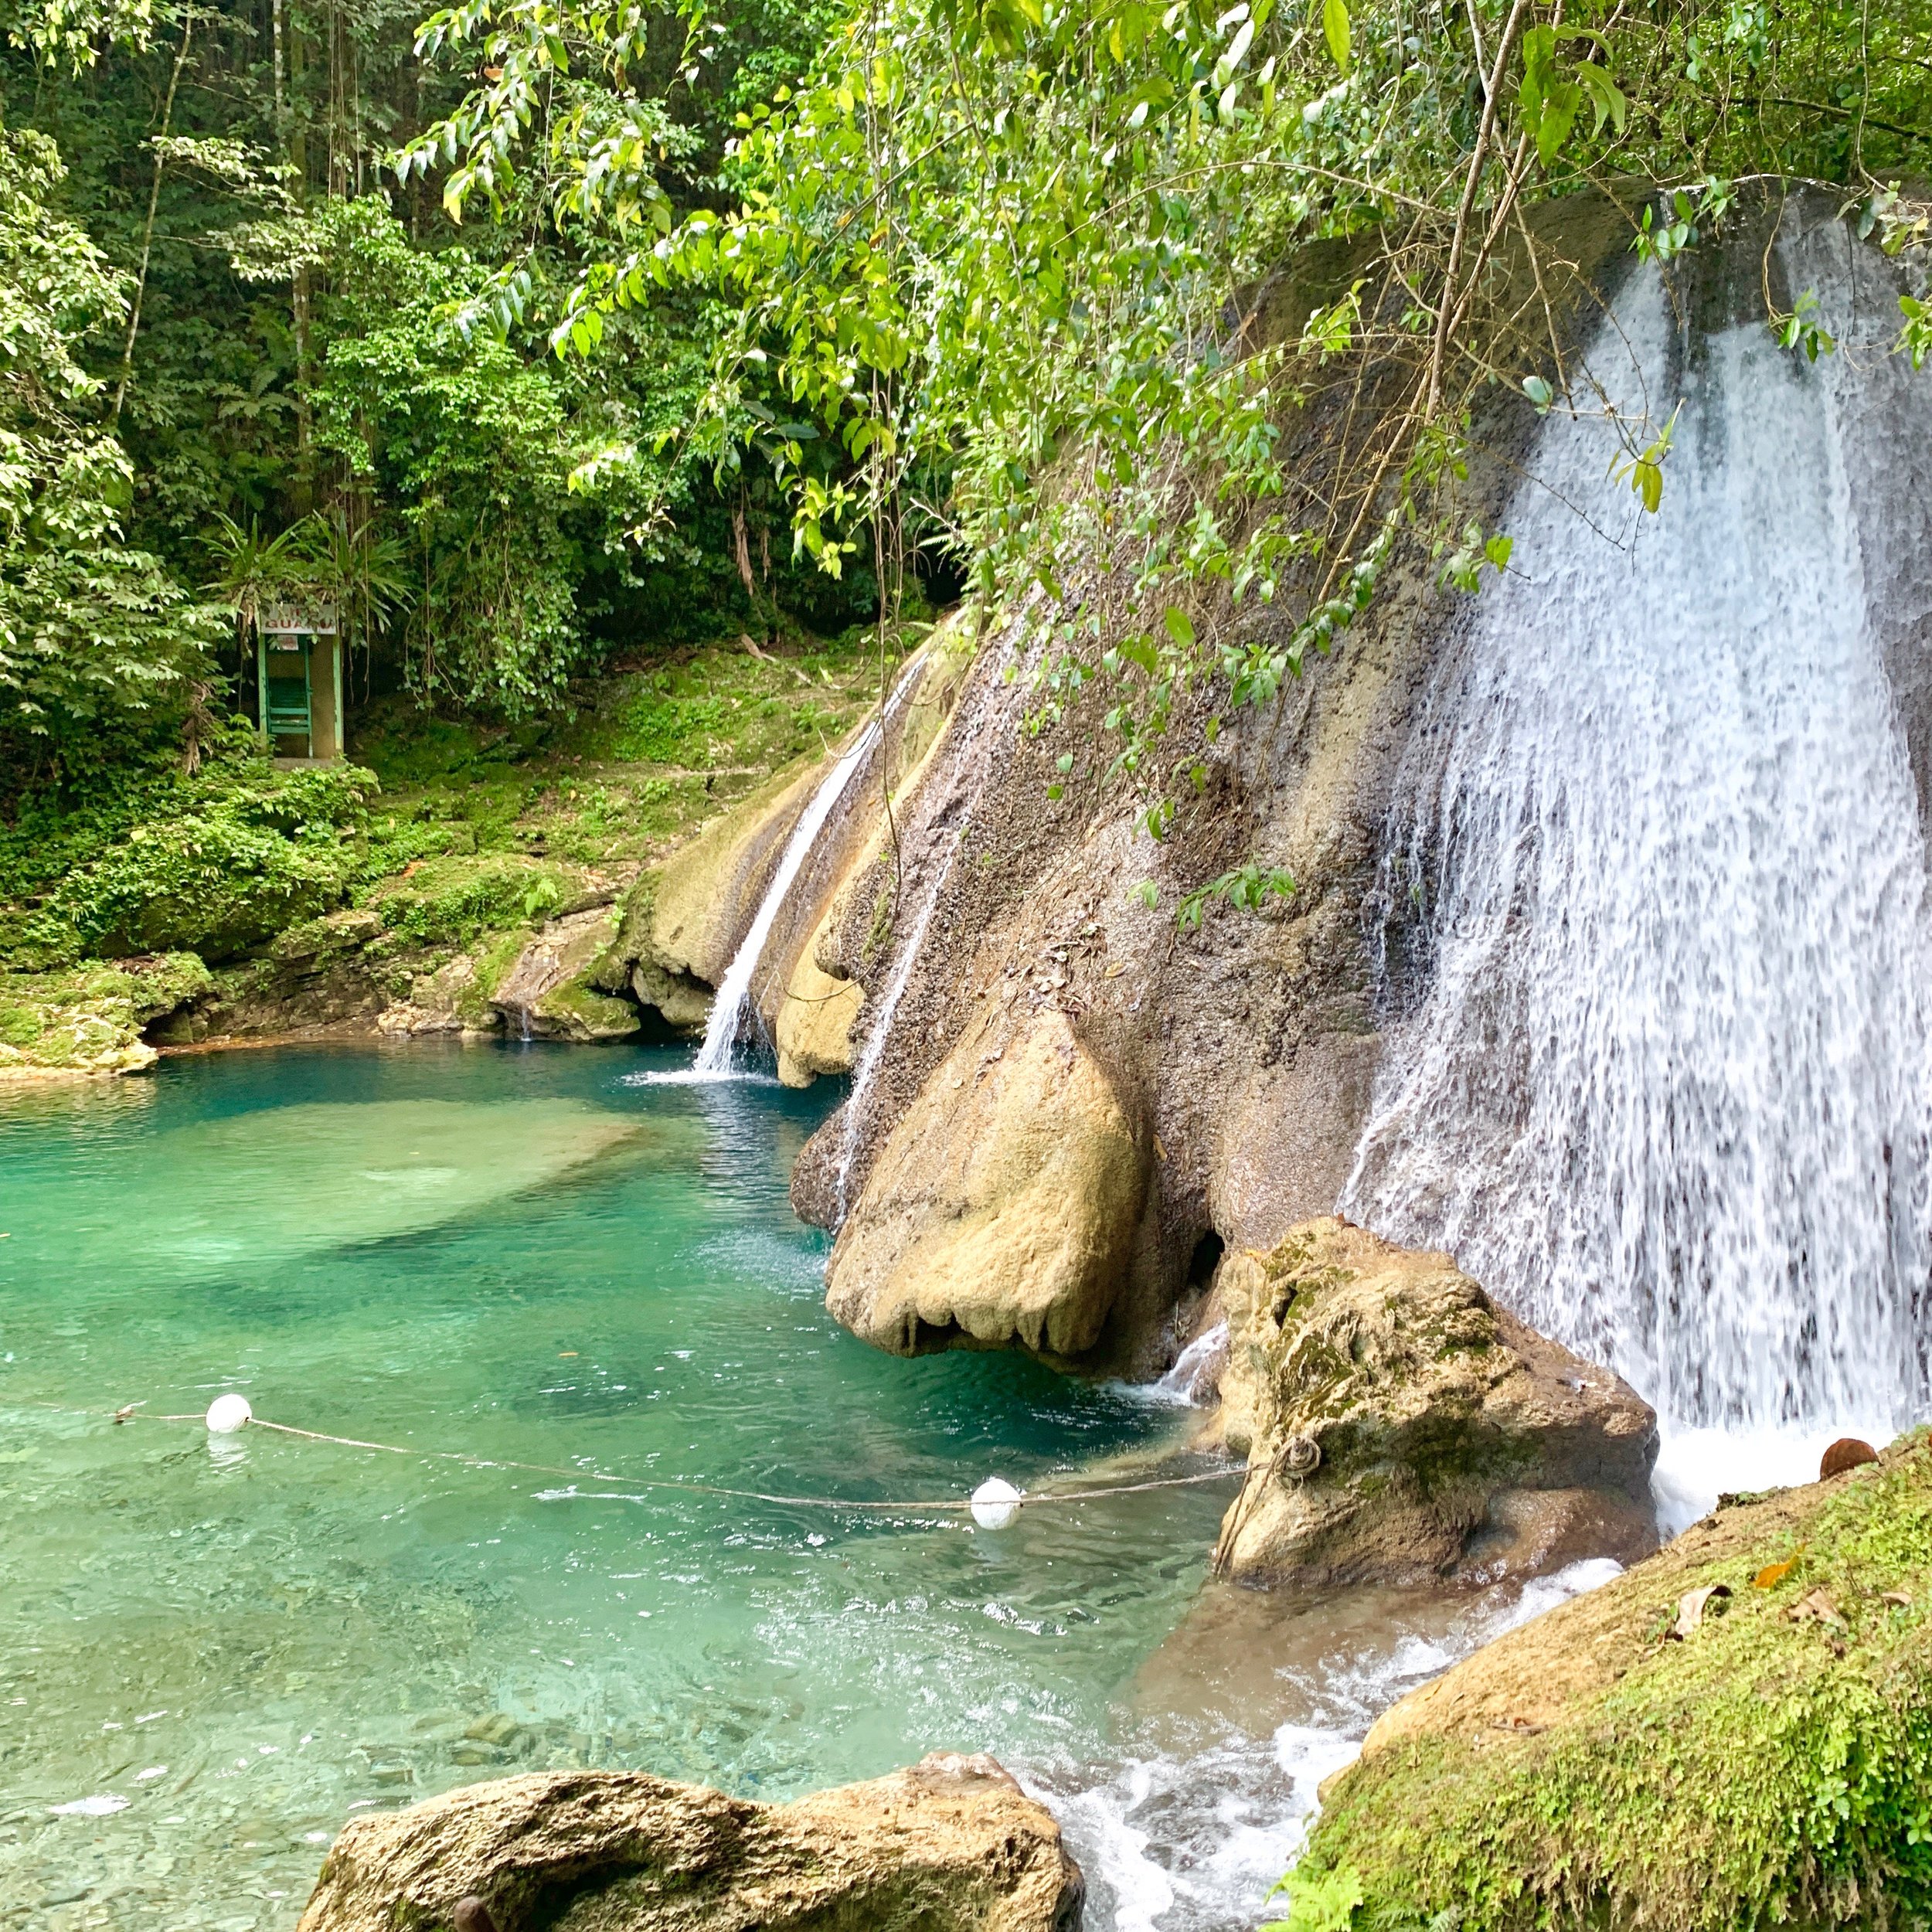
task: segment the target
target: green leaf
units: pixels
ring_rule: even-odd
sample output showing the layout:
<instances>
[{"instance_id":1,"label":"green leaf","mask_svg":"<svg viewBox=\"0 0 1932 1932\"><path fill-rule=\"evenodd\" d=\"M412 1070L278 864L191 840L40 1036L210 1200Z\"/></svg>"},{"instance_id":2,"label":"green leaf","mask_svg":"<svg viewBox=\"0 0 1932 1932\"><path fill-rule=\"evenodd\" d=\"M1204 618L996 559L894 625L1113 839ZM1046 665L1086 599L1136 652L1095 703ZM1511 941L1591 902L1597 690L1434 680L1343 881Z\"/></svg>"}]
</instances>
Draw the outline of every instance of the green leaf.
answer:
<instances>
[{"instance_id":1,"label":"green leaf","mask_svg":"<svg viewBox=\"0 0 1932 1932\"><path fill-rule=\"evenodd\" d=\"M1185 613L1177 607L1171 605L1165 609L1163 618L1165 627L1176 645L1183 650L1192 649L1196 639L1194 627Z\"/></svg>"},{"instance_id":2,"label":"green leaf","mask_svg":"<svg viewBox=\"0 0 1932 1932\"><path fill-rule=\"evenodd\" d=\"M1322 29L1328 49L1338 68L1346 76L1351 68L1351 21L1345 0L1323 0L1321 12Z\"/></svg>"},{"instance_id":3,"label":"green leaf","mask_svg":"<svg viewBox=\"0 0 1932 1932\"><path fill-rule=\"evenodd\" d=\"M1539 411L1546 411L1553 405L1553 393L1549 383L1543 378L1533 375L1525 379L1521 385L1523 393Z\"/></svg>"}]
</instances>

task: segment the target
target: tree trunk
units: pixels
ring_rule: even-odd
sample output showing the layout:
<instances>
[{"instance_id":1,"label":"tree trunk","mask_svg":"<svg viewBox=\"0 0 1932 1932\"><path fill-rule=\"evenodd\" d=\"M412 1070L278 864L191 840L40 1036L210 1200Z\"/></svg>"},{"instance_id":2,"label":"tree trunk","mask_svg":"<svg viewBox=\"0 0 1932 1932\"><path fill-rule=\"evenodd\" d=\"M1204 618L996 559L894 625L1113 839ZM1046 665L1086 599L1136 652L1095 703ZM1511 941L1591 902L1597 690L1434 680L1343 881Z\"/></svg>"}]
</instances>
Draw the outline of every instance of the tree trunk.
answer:
<instances>
[{"instance_id":1,"label":"tree trunk","mask_svg":"<svg viewBox=\"0 0 1932 1932\"><path fill-rule=\"evenodd\" d=\"M151 261L165 162L163 150L157 145L135 292L131 303L121 368L112 408L112 421L117 428L131 377L133 358ZM189 51L194 17L190 11L185 18L182 40L172 68L162 110L158 139L165 140L171 129L172 109L182 70Z\"/></svg>"}]
</instances>

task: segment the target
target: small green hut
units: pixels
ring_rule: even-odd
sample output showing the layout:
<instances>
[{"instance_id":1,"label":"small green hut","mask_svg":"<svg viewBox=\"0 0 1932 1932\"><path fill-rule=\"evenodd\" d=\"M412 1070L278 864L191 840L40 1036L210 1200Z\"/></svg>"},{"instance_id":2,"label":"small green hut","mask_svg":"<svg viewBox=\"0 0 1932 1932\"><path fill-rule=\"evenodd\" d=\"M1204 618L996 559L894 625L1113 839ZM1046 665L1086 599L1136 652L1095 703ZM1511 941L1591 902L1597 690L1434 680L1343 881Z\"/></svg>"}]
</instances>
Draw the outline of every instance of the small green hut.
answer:
<instances>
[{"instance_id":1,"label":"small green hut","mask_svg":"<svg viewBox=\"0 0 1932 1932\"><path fill-rule=\"evenodd\" d=\"M331 604L284 602L264 606L257 624L259 726L266 748L276 757L305 761L328 761L344 756L342 722L343 669L337 611Z\"/></svg>"}]
</instances>

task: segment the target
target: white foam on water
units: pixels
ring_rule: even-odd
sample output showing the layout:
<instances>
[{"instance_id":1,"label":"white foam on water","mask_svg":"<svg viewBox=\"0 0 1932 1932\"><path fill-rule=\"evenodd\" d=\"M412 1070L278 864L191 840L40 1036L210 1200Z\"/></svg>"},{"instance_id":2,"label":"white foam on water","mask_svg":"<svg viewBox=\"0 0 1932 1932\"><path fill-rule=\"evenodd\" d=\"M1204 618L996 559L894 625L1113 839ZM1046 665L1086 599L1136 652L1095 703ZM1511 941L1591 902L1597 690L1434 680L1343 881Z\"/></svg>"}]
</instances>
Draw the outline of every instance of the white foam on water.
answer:
<instances>
[{"instance_id":1,"label":"white foam on water","mask_svg":"<svg viewBox=\"0 0 1932 1932\"><path fill-rule=\"evenodd\" d=\"M736 1068L701 1069L695 1067L643 1072L620 1077L619 1084L632 1087L702 1087L733 1084L774 1087L779 1084L775 1076Z\"/></svg>"},{"instance_id":2,"label":"white foam on water","mask_svg":"<svg viewBox=\"0 0 1932 1932\"><path fill-rule=\"evenodd\" d=\"M1666 1427L1651 1480L1662 1536L1674 1536L1714 1509L1721 1494L1757 1492L1812 1483L1818 1479L1821 1454L1835 1440L1849 1434L1879 1447L1889 1439L1892 1430L1883 1419L1841 1419L1824 1427L1749 1430Z\"/></svg>"},{"instance_id":3,"label":"white foam on water","mask_svg":"<svg viewBox=\"0 0 1932 1932\"><path fill-rule=\"evenodd\" d=\"M1053 1808L1088 1880L1088 1924L1100 1932L1223 1932L1255 1925L1270 1913L1269 1893L1298 1855L1317 1808L1321 1783L1355 1760L1369 1725L1389 1705L1493 1638L1622 1573L1620 1563L1600 1558L1581 1561L1519 1588L1488 1591L1445 1634L1403 1634L1384 1648L1328 1657L1301 1682L1319 1721L1284 1723L1265 1737L1220 1737L1198 1750L1131 1756L1097 1779L1066 1767L1022 1770L1022 1782Z\"/></svg>"},{"instance_id":4,"label":"white foam on water","mask_svg":"<svg viewBox=\"0 0 1932 1932\"><path fill-rule=\"evenodd\" d=\"M1224 1321L1216 1323L1186 1345L1167 1372L1151 1383L1121 1385L1148 1402L1162 1406L1187 1408L1210 1406L1218 1397L1219 1376L1226 1362L1229 1337L1228 1324Z\"/></svg>"}]
</instances>

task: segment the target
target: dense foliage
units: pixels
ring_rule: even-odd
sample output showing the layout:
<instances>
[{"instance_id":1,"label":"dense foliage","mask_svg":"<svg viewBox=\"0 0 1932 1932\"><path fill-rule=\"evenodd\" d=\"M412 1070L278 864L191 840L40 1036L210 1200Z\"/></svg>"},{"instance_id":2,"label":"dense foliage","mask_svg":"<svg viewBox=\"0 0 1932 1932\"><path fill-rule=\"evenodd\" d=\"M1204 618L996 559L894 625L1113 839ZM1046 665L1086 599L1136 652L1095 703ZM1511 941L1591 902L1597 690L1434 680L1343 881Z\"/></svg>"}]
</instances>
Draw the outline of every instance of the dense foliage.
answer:
<instances>
[{"instance_id":1,"label":"dense foliage","mask_svg":"<svg viewBox=\"0 0 1932 1932\"><path fill-rule=\"evenodd\" d=\"M60 1L0 15L0 802L51 782L77 795L126 764L199 756L226 741L223 717L253 712L251 620L278 593L334 597L348 615L352 703L402 685L426 702L513 716L550 708L611 653L792 622L833 628L868 614L867 583L833 595L816 573L771 567L760 503L720 496L704 463L658 439L687 420L702 392L715 315L699 297L665 302L621 330L624 351L587 369L552 356L539 311L578 272L584 236L559 231L538 189L498 196L496 219L458 230L422 185L400 185L385 158L460 99L470 73L417 53L419 10L377 1L70 6ZM685 209L709 196L728 116L806 65L825 22L794 0L750 0L711 31L702 71L680 77L678 43L641 49L634 71L660 134L666 191ZM615 97L592 75L577 90L587 126Z\"/></svg>"},{"instance_id":2,"label":"dense foliage","mask_svg":"<svg viewBox=\"0 0 1932 1932\"><path fill-rule=\"evenodd\" d=\"M1509 250L1537 265L1534 204L1630 179L1631 246L1668 258L1797 181L1819 181L1910 264L1924 256L1932 12L1808 1L1683 0L1635 15L1604 0L1406 1L854 0L472 0L425 19L386 0L42 0L6 15L0 109L0 811L50 785L73 802L119 773L226 759L253 704L251 625L263 603L291 592L332 598L343 614L352 715L385 691L474 716L539 716L571 706L573 679L699 635L836 628L904 610L913 573L1031 614L1036 730L1063 724L1097 679L1108 695L1060 760L1134 784L1158 833L1200 757L1223 715L1270 696L1352 621L1410 532L1450 583L1473 589L1509 554L1462 495L1484 386L1519 389L1521 409L1578 406L1558 332L1526 301L1501 311L1488 272ZM1671 425L1611 415L1624 475L1648 505L1665 485ZM1764 317L1795 354L1830 353L1832 321L1801 293L1781 312ZM1922 362L1932 342L1920 268L1899 315L1900 350ZM1286 339L1270 339L1268 291L1298 277L1317 291ZM1287 882L1250 866L1213 889L1257 905Z\"/></svg>"},{"instance_id":3,"label":"dense foliage","mask_svg":"<svg viewBox=\"0 0 1932 1932\"><path fill-rule=\"evenodd\" d=\"M621 318L691 287L718 296L728 315L695 441L729 474L761 467L788 495L798 546L835 574L857 549L890 559L920 541L949 544L991 597L1037 589L1042 724L1097 672L1117 681L1109 756L1145 786L1157 832L1192 752L1160 747L1178 692L1208 679L1226 705L1265 699L1346 626L1372 592L1398 532L1414 525L1448 580L1468 589L1508 562L1507 536L1471 525L1462 497L1478 393L1498 380L1523 389L1525 407L1608 406L1571 391L1558 332L1521 304L1499 315L1486 272L1507 249L1538 255L1527 216L1534 203L1635 178L1628 241L1640 254L1666 257L1706 239L1742 199L1820 181L1896 249L1923 253L1927 208L1910 190L1927 163L1932 17L1923 8L1693 0L1637 12L1609 4L1238 0L868 0L829 44L811 83L743 114L726 170L735 201L676 218L643 148L536 114L536 89L557 47L621 48L648 32L648 9L484 0L437 20L438 43L467 34L503 74L441 131L453 206L536 148L571 217L621 244L587 256L557 325L559 344L589 355ZM1267 285L1311 247L1349 265L1294 341L1262 348L1253 328ZM1612 417L1624 475L1650 509L1662 489L1670 422ZM1829 351L1829 328L1801 296L1784 311L1763 318L1795 352ZM1325 462L1286 464L1284 424L1321 407L1335 420ZM1930 339L1923 300L1908 295L1899 317L1900 349L1921 362ZM1204 633L1195 618L1211 593L1230 620Z\"/></svg>"}]
</instances>

